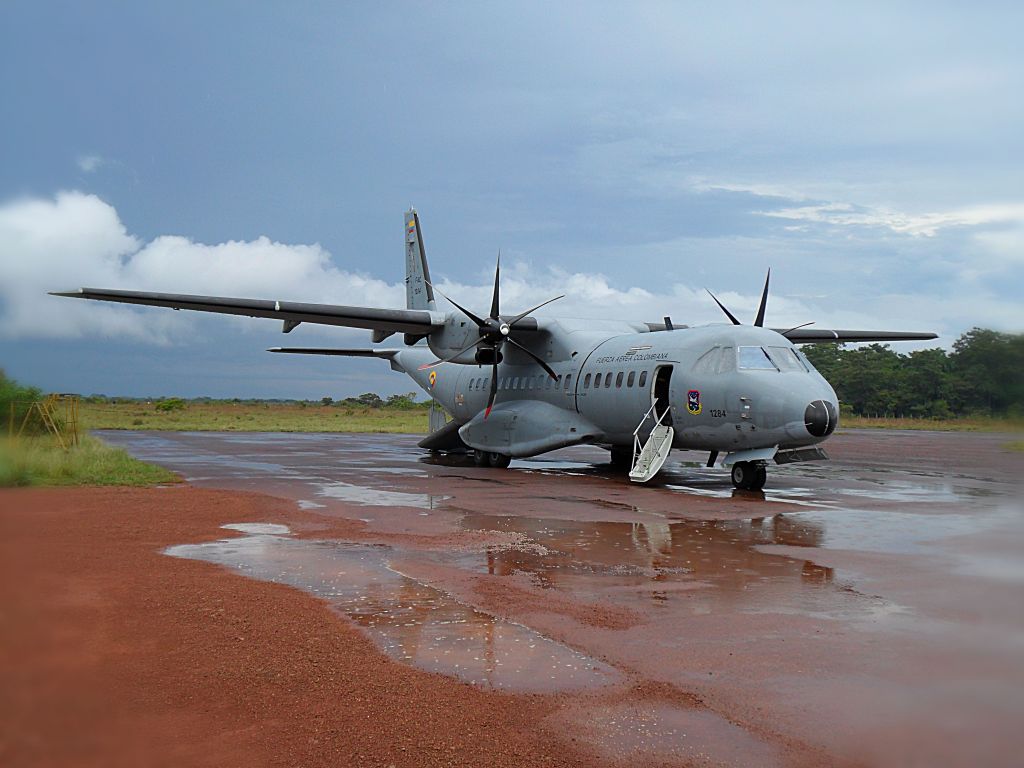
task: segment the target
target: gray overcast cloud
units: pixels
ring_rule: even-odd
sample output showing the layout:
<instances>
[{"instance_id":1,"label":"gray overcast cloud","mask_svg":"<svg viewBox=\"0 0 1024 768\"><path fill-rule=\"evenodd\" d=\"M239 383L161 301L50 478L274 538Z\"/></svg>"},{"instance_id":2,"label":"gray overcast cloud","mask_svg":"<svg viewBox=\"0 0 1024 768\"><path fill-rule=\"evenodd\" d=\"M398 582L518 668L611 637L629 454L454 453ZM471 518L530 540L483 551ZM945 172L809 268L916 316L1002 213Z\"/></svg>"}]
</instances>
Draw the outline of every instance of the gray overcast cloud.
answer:
<instances>
[{"instance_id":1,"label":"gray overcast cloud","mask_svg":"<svg viewBox=\"0 0 1024 768\"><path fill-rule=\"evenodd\" d=\"M765 269L773 267L772 323L935 330L946 345L972 325L1024 331L1024 99L1024 60L1018 40L1024 14L1018 4L783 4L760 9L737 4L414 4L362 5L170 4L11 2L0 7L0 168L0 363L10 374L48 389L106 393L320 397L409 389L377 361L281 360L262 351L282 341L277 324L71 302L45 296L45 291L87 285L396 306L403 302L401 212L414 203L421 214L432 269L446 291L473 306L485 306L497 249L508 266L503 296L524 308L557 290L570 296L551 312L697 323L720 320L702 287L719 291L737 313L752 314ZM299 327L290 343L366 344L366 333Z\"/></svg>"}]
</instances>

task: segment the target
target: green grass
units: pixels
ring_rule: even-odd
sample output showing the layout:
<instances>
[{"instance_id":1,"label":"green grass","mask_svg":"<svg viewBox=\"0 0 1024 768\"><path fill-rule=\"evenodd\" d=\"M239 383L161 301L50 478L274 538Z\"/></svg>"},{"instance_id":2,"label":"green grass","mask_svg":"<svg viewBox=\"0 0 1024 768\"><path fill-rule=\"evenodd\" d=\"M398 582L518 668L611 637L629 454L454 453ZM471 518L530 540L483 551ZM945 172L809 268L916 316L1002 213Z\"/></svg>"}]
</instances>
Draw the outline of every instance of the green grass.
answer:
<instances>
[{"instance_id":1,"label":"green grass","mask_svg":"<svg viewBox=\"0 0 1024 768\"><path fill-rule=\"evenodd\" d=\"M1017 442L1012 442L1005 445L1006 448L1011 451L1024 452L1024 441L1015 441Z\"/></svg>"},{"instance_id":2,"label":"green grass","mask_svg":"<svg viewBox=\"0 0 1024 768\"><path fill-rule=\"evenodd\" d=\"M80 407L80 422L83 429L161 430L180 431L235 431L401 433L425 434L428 426L427 410L419 407L410 409L307 405L296 403L188 403L183 409L159 410L156 403L83 403Z\"/></svg>"},{"instance_id":3,"label":"green grass","mask_svg":"<svg viewBox=\"0 0 1024 768\"><path fill-rule=\"evenodd\" d=\"M51 436L0 440L0 487L33 486L68 486L85 485L108 486L146 486L163 483L177 482L179 478L168 470L136 460L123 450L109 446L92 437L84 436L80 445L64 451Z\"/></svg>"},{"instance_id":4,"label":"green grass","mask_svg":"<svg viewBox=\"0 0 1024 768\"><path fill-rule=\"evenodd\" d=\"M862 429L866 428L943 431L1015 432L1024 432L1024 421L1012 419L984 417L973 418L969 417L948 419L884 418L874 418L844 415L840 419L840 428Z\"/></svg>"}]
</instances>

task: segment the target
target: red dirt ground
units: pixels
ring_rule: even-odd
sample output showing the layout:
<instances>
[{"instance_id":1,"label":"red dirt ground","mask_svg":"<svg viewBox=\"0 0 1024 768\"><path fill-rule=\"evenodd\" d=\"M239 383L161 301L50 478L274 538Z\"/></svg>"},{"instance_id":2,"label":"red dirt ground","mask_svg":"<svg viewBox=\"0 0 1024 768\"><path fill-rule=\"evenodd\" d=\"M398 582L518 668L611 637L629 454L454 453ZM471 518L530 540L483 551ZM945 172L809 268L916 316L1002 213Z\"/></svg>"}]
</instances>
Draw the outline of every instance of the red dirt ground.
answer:
<instances>
[{"instance_id":1,"label":"red dirt ground","mask_svg":"<svg viewBox=\"0 0 1024 768\"><path fill-rule=\"evenodd\" d=\"M167 545L217 538L220 523L297 519L294 504L259 495L179 487L160 489L36 489L0 492L0 766L335 766L586 765L589 759L547 736L539 724L554 711L558 698L491 693L392 662L355 628L314 598L283 586L240 578L213 565L161 555Z\"/></svg>"}]
</instances>

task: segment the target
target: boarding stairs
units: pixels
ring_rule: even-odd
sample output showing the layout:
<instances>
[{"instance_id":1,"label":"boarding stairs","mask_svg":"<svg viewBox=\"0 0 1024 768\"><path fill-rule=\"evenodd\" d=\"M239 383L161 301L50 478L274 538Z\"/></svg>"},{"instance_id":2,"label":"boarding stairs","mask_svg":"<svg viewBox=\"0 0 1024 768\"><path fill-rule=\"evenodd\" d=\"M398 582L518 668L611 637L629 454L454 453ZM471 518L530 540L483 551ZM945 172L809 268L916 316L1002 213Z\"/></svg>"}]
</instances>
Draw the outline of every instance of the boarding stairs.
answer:
<instances>
[{"instance_id":1,"label":"boarding stairs","mask_svg":"<svg viewBox=\"0 0 1024 768\"><path fill-rule=\"evenodd\" d=\"M669 409L659 414L655 403L647 412L634 432L634 461L629 477L632 482L645 483L655 476L663 466L672 447L674 427L662 423ZM640 433L650 418L655 423L645 442L641 445Z\"/></svg>"}]
</instances>

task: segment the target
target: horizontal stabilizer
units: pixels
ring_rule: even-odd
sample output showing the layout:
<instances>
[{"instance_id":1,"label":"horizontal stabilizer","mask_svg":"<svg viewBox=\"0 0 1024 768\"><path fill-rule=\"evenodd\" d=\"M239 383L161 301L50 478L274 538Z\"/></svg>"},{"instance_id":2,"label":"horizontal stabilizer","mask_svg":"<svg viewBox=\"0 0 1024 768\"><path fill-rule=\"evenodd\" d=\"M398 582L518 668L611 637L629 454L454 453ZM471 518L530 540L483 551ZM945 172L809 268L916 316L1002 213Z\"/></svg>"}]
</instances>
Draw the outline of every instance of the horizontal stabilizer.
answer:
<instances>
[{"instance_id":1,"label":"horizontal stabilizer","mask_svg":"<svg viewBox=\"0 0 1024 768\"><path fill-rule=\"evenodd\" d=\"M795 329L774 329L795 344L804 343L863 342L922 341L936 339L938 334L930 333L891 331L833 330L828 329L799 328Z\"/></svg>"},{"instance_id":2,"label":"horizontal stabilizer","mask_svg":"<svg viewBox=\"0 0 1024 768\"><path fill-rule=\"evenodd\" d=\"M388 309L288 302L239 298L157 293L103 289L81 288L73 291L50 293L56 296L104 301L245 316L277 319L296 324L304 323L360 328L400 333L425 335L444 323L441 317L435 322L431 312L424 310Z\"/></svg>"},{"instance_id":3,"label":"horizontal stabilizer","mask_svg":"<svg viewBox=\"0 0 1024 768\"><path fill-rule=\"evenodd\" d=\"M348 349L340 348L333 349L327 348L277 348L269 348L267 351L277 353L358 357L369 357L389 359L395 356L401 350L395 349L352 348Z\"/></svg>"}]
</instances>

